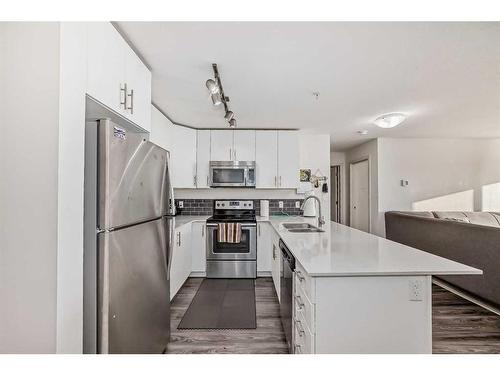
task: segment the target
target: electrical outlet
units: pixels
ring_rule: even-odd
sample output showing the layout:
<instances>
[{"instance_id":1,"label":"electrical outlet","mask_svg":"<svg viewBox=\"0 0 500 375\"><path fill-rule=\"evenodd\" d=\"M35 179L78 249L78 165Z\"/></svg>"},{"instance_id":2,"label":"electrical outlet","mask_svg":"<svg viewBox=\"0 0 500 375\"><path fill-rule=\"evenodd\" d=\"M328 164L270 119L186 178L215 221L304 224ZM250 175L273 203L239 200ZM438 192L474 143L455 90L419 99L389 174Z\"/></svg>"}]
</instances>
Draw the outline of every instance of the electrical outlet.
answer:
<instances>
[{"instance_id":1,"label":"electrical outlet","mask_svg":"<svg viewBox=\"0 0 500 375\"><path fill-rule=\"evenodd\" d=\"M420 280L410 280L409 283L409 300L412 301L422 301L423 299L422 281Z\"/></svg>"},{"instance_id":2,"label":"electrical outlet","mask_svg":"<svg viewBox=\"0 0 500 375\"><path fill-rule=\"evenodd\" d=\"M279 208L282 209L283 209L284 205L283 206L283 201L279 201Z\"/></svg>"},{"instance_id":3,"label":"electrical outlet","mask_svg":"<svg viewBox=\"0 0 500 375\"><path fill-rule=\"evenodd\" d=\"M296 201L295 204L295 208L300 208L300 201Z\"/></svg>"},{"instance_id":4,"label":"electrical outlet","mask_svg":"<svg viewBox=\"0 0 500 375\"><path fill-rule=\"evenodd\" d=\"M178 206L179 208L183 208L183 201L178 201Z\"/></svg>"}]
</instances>

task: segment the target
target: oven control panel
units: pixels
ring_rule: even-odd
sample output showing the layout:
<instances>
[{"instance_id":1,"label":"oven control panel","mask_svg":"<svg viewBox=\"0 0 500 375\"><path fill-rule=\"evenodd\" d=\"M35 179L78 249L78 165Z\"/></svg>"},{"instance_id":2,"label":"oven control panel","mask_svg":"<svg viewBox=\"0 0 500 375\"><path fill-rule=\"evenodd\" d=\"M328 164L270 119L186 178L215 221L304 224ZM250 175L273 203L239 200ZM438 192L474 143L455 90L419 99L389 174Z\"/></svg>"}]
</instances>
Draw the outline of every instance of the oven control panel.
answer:
<instances>
[{"instance_id":1,"label":"oven control panel","mask_svg":"<svg viewBox=\"0 0 500 375\"><path fill-rule=\"evenodd\" d=\"M250 201L238 201L224 200L222 201L215 201L215 209L240 209L238 210L245 209L253 209L253 201L249 200Z\"/></svg>"}]
</instances>

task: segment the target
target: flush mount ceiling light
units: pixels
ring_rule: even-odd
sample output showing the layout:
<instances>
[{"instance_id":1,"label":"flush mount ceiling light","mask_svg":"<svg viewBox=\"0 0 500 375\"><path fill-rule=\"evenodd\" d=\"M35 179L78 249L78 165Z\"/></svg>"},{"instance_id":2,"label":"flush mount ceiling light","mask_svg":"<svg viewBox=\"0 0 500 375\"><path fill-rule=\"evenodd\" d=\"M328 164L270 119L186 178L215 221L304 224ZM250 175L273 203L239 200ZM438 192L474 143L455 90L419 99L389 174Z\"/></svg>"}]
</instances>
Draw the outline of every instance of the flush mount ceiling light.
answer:
<instances>
[{"instance_id":1,"label":"flush mount ceiling light","mask_svg":"<svg viewBox=\"0 0 500 375\"><path fill-rule=\"evenodd\" d=\"M225 96L221 80L219 74L217 64L213 63L212 66L214 74L214 79L208 79L206 82L206 86L210 93L213 105L218 106L222 103L224 106L225 114L224 118L228 121L230 127L232 128L236 127L236 120L233 112L229 110L229 106L228 105L229 101L229 97Z\"/></svg>"},{"instance_id":2,"label":"flush mount ceiling light","mask_svg":"<svg viewBox=\"0 0 500 375\"><path fill-rule=\"evenodd\" d=\"M374 124L382 128L392 128L401 124L406 118L405 114L399 113L390 113L381 116L374 120Z\"/></svg>"}]
</instances>

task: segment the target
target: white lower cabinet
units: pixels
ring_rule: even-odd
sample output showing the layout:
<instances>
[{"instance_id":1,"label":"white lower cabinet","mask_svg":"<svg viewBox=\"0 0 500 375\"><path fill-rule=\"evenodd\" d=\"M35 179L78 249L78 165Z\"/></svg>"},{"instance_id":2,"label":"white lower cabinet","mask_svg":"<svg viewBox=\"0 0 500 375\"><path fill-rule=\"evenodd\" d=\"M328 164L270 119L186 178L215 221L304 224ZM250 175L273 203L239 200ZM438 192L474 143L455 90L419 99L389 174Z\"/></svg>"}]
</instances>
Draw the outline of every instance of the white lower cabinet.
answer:
<instances>
[{"instance_id":1,"label":"white lower cabinet","mask_svg":"<svg viewBox=\"0 0 500 375\"><path fill-rule=\"evenodd\" d=\"M273 266L272 240L272 236L271 236L274 231L269 223L265 222L258 222L257 225L257 272L258 276L268 276L271 274Z\"/></svg>"},{"instance_id":2,"label":"white lower cabinet","mask_svg":"<svg viewBox=\"0 0 500 375\"><path fill-rule=\"evenodd\" d=\"M170 300L172 300L189 276L191 272L192 266L191 232L193 227L189 224L180 227L175 230L174 245L172 257L172 262L170 268Z\"/></svg>"},{"instance_id":3,"label":"white lower cabinet","mask_svg":"<svg viewBox=\"0 0 500 375\"><path fill-rule=\"evenodd\" d=\"M192 266L191 271L192 276L196 276L201 277L205 276L206 272L206 222L193 222L192 225L191 241L192 255Z\"/></svg>"}]
</instances>

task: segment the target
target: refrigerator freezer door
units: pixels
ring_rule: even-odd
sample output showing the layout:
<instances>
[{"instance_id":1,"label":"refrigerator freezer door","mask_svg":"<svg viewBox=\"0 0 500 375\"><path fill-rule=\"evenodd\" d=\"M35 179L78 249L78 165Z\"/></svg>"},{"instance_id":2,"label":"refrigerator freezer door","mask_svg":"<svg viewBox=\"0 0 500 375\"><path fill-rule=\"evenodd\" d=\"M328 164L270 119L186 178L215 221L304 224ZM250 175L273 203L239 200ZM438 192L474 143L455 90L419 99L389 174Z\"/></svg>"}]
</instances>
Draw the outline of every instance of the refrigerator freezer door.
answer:
<instances>
[{"instance_id":1,"label":"refrigerator freezer door","mask_svg":"<svg viewBox=\"0 0 500 375\"><path fill-rule=\"evenodd\" d=\"M169 340L170 330L169 281L167 271L168 246L170 237L168 219L164 218L109 232L99 233L98 275L98 353L161 353L165 351Z\"/></svg>"},{"instance_id":2,"label":"refrigerator freezer door","mask_svg":"<svg viewBox=\"0 0 500 375\"><path fill-rule=\"evenodd\" d=\"M167 168L168 152L145 139L146 134L124 129L108 120L101 120L99 124L98 137L98 177L99 204L98 223L100 229L109 229L132 224L159 217L168 214L168 202L165 201L169 195L169 181L167 177Z\"/></svg>"}]
</instances>

